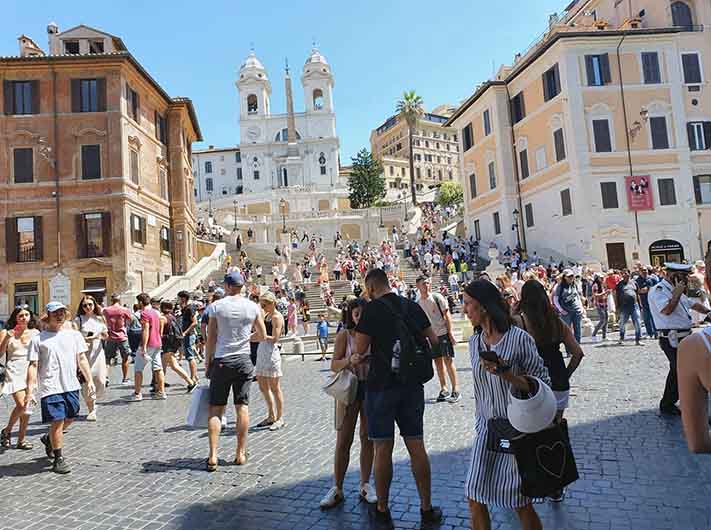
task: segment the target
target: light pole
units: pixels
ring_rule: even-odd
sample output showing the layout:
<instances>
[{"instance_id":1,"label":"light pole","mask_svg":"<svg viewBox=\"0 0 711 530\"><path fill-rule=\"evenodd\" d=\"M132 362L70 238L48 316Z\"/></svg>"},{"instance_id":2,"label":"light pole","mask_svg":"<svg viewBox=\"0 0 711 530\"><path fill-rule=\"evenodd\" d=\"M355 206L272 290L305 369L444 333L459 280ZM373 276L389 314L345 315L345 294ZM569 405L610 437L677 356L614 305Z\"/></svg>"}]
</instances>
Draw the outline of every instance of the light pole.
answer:
<instances>
[{"instance_id":1,"label":"light pole","mask_svg":"<svg viewBox=\"0 0 711 530\"><path fill-rule=\"evenodd\" d=\"M516 230L517 242L517 247L520 253L521 250L522 252L521 246L519 226L519 217L520 213L518 209L514 209L512 213L514 218L514 223L512 226L512 230Z\"/></svg>"},{"instance_id":2,"label":"light pole","mask_svg":"<svg viewBox=\"0 0 711 530\"><path fill-rule=\"evenodd\" d=\"M284 198L281 198L279 202L279 207L283 222L282 233L286 233L287 232L285 223L286 213L287 203Z\"/></svg>"},{"instance_id":3,"label":"light pole","mask_svg":"<svg viewBox=\"0 0 711 530\"><path fill-rule=\"evenodd\" d=\"M233 200L234 210L234 221L233 232L236 232L237 230L237 206L238 202L235 198L235 200Z\"/></svg>"},{"instance_id":4,"label":"light pole","mask_svg":"<svg viewBox=\"0 0 711 530\"><path fill-rule=\"evenodd\" d=\"M208 218L212 218L213 217L212 204L211 206L212 196L212 191L209 191L208 194Z\"/></svg>"},{"instance_id":5,"label":"light pole","mask_svg":"<svg viewBox=\"0 0 711 530\"><path fill-rule=\"evenodd\" d=\"M379 207L380 221L379 228L381 228L381 229L385 227L383 220L382 210L382 206Z\"/></svg>"}]
</instances>

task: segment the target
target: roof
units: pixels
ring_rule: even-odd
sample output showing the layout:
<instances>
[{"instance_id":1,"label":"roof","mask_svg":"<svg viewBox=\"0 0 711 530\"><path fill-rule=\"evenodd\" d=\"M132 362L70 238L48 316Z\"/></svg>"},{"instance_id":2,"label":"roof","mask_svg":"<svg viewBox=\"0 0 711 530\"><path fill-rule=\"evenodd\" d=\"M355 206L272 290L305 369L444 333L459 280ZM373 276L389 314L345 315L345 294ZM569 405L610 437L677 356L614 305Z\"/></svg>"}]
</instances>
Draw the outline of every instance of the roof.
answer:
<instances>
[{"instance_id":1,"label":"roof","mask_svg":"<svg viewBox=\"0 0 711 530\"><path fill-rule=\"evenodd\" d=\"M127 49L121 38L114 35L106 32L84 24L81 24L60 32L56 36L60 37L64 34L75 30L80 28L84 28L107 36L114 40L115 47L121 51L127 51Z\"/></svg>"},{"instance_id":2,"label":"roof","mask_svg":"<svg viewBox=\"0 0 711 530\"><path fill-rule=\"evenodd\" d=\"M667 27L665 28L647 28L623 30L600 30L568 31L556 33L535 51L514 67L506 76L504 80L490 80L485 82L468 98L456 110L442 126L449 127L473 104L492 86L504 86L511 82L529 66L533 63L551 47L561 39L588 37L600 38L604 37L649 35L681 33L687 30L682 27Z\"/></svg>"},{"instance_id":3,"label":"roof","mask_svg":"<svg viewBox=\"0 0 711 530\"><path fill-rule=\"evenodd\" d=\"M430 122L436 124L444 126L448 119L447 117L431 113L424 112L419 118L420 121ZM376 134L380 134L393 127L398 122L398 118L401 114L395 114L386 119L380 126L376 128Z\"/></svg>"},{"instance_id":4,"label":"roof","mask_svg":"<svg viewBox=\"0 0 711 530\"><path fill-rule=\"evenodd\" d=\"M240 146L235 146L233 147L200 149L191 151L193 155L205 154L225 152L231 152L240 151Z\"/></svg>"},{"instance_id":5,"label":"roof","mask_svg":"<svg viewBox=\"0 0 711 530\"><path fill-rule=\"evenodd\" d=\"M134 67L165 100L169 104L186 105L196 136L197 141L203 140L196 113L192 102L189 98L181 97L172 98L131 54L128 50L110 53L78 55L53 55L33 57L10 56L0 57L0 65L8 65L26 63L46 63L97 62L109 59L126 60Z\"/></svg>"}]
</instances>

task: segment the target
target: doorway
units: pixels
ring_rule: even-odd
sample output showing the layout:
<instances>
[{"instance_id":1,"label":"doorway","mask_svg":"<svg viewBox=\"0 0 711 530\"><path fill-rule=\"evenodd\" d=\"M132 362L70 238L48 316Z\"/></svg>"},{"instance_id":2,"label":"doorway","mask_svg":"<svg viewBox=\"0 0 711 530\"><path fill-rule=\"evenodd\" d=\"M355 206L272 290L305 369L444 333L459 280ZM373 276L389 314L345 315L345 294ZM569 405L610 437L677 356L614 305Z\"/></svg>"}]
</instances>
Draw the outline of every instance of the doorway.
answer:
<instances>
[{"instance_id":1,"label":"doorway","mask_svg":"<svg viewBox=\"0 0 711 530\"><path fill-rule=\"evenodd\" d=\"M683 247L678 241L667 239L659 240L650 245L649 250L650 262L652 266L662 266L666 262L682 263L685 257Z\"/></svg>"},{"instance_id":2,"label":"doorway","mask_svg":"<svg viewBox=\"0 0 711 530\"><path fill-rule=\"evenodd\" d=\"M608 267L614 269L627 269L626 252L624 243L607 243L606 246Z\"/></svg>"}]
</instances>

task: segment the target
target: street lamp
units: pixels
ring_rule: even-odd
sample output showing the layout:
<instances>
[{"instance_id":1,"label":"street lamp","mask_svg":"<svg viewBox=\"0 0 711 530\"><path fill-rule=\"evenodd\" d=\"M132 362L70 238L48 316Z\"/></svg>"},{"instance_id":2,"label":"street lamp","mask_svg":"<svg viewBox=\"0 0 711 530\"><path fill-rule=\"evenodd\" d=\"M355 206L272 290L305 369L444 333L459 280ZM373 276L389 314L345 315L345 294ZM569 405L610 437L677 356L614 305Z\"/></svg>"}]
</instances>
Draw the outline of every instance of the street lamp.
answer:
<instances>
[{"instance_id":1,"label":"street lamp","mask_svg":"<svg viewBox=\"0 0 711 530\"><path fill-rule=\"evenodd\" d=\"M234 221L233 232L237 231L237 206L238 202L235 198L235 200L233 200L234 210Z\"/></svg>"},{"instance_id":2,"label":"street lamp","mask_svg":"<svg viewBox=\"0 0 711 530\"><path fill-rule=\"evenodd\" d=\"M287 232L285 223L287 204L286 200L282 197L279 202L279 209L282 216L283 223L282 232L282 233L286 233Z\"/></svg>"},{"instance_id":3,"label":"street lamp","mask_svg":"<svg viewBox=\"0 0 711 530\"><path fill-rule=\"evenodd\" d=\"M208 218L212 218L213 216L213 212L211 203L212 199L212 191L209 191L208 194Z\"/></svg>"},{"instance_id":4,"label":"street lamp","mask_svg":"<svg viewBox=\"0 0 711 530\"><path fill-rule=\"evenodd\" d=\"M522 250L521 247L520 235L519 226L519 217L520 213L518 209L514 209L512 213L513 215L514 220L514 224L513 224L511 229L516 231L517 241L517 248L520 252Z\"/></svg>"}]
</instances>

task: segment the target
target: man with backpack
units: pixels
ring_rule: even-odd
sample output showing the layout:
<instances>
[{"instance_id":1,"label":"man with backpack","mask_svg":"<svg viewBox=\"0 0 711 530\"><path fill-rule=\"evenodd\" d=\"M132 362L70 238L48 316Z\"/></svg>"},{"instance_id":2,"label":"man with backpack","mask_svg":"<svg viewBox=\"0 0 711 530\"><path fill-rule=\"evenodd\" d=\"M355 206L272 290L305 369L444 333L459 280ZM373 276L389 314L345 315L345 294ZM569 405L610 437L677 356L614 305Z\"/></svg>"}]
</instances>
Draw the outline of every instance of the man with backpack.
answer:
<instances>
[{"instance_id":1,"label":"man with backpack","mask_svg":"<svg viewBox=\"0 0 711 530\"><path fill-rule=\"evenodd\" d=\"M368 436L375 444L375 478L378 501L372 513L378 528L394 528L388 505L390 485L392 480L392 456L396 423L410 455L412 470L421 500L420 512L423 525L437 524L442 520L442 510L431 505L431 473L429 460L423 440L424 385L433 375L429 344L437 346L438 339L426 315L418 305L392 292L385 272L381 269L373 269L366 275L365 284L370 302L364 309L360 320L355 329L356 335L351 362L355 366L368 361L369 367L366 394L366 415L368 419Z\"/></svg>"},{"instance_id":2,"label":"man with backpack","mask_svg":"<svg viewBox=\"0 0 711 530\"><path fill-rule=\"evenodd\" d=\"M195 345L196 343L197 313L196 309L190 302L190 294L186 291L179 291L178 297L181 313L181 327L182 331L181 338L185 361L188 361L190 372L190 377L192 381L198 381L198 374Z\"/></svg>"},{"instance_id":3,"label":"man with backpack","mask_svg":"<svg viewBox=\"0 0 711 530\"><path fill-rule=\"evenodd\" d=\"M424 276L419 276L415 282L420 294L418 304L423 310L427 316L434 332L438 336L439 342L438 346L434 348L433 355L440 386L440 391L436 402L444 402L457 403L460 398L456 368L453 363L454 357L454 346L456 342L453 334L451 317L448 303L444 296L430 291L430 279ZM447 373L451 383L451 395L447 387Z\"/></svg>"}]
</instances>

